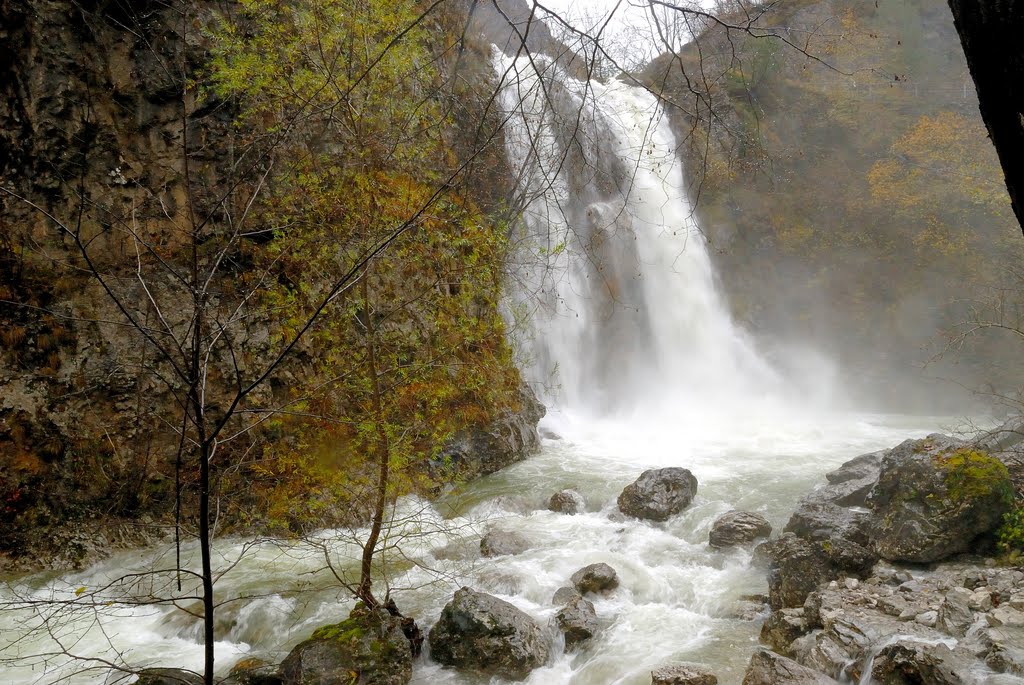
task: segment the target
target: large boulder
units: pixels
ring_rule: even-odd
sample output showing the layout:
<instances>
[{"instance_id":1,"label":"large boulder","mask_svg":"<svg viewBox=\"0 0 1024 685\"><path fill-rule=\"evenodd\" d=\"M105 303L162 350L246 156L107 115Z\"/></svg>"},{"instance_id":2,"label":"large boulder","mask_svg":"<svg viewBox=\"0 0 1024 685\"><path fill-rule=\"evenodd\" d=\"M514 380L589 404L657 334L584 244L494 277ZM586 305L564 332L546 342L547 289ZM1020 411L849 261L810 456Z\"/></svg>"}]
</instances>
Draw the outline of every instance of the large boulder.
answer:
<instances>
[{"instance_id":1,"label":"large boulder","mask_svg":"<svg viewBox=\"0 0 1024 685\"><path fill-rule=\"evenodd\" d=\"M519 554L529 548L529 544L527 540L517 533L497 530L492 530L485 534L480 540L480 554L485 557L490 557Z\"/></svg>"},{"instance_id":2,"label":"large boulder","mask_svg":"<svg viewBox=\"0 0 1024 685\"><path fill-rule=\"evenodd\" d=\"M653 671L651 685L717 685L718 679L709 669L700 664L686 663L681 663L661 667Z\"/></svg>"},{"instance_id":3,"label":"large boulder","mask_svg":"<svg viewBox=\"0 0 1024 685\"><path fill-rule=\"evenodd\" d=\"M355 680L361 685L403 685L411 680L413 656L410 642L403 630L402 619L381 608L371 610L359 603L346 621L317 629L310 638L296 646L280 665L281 680L286 685L348 685Z\"/></svg>"},{"instance_id":4,"label":"large boulder","mask_svg":"<svg viewBox=\"0 0 1024 685\"><path fill-rule=\"evenodd\" d=\"M974 539L997 528L1013 502L1013 487L1006 467L997 459L944 436L935 435L920 441L908 441L890 451L882 460L879 478L867 499L872 515L869 533L873 547L882 558L892 561L930 563L970 550Z\"/></svg>"},{"instance_id":5,"label":"large boulder","mask_svg":"<svg viewBox=\"0 0 1024 685\"><path fill-rule=\"evenodd\" d=\"M644 471L639 478L624 489L617 500L618 507L622 513L637 518L658 521L665 521L670 517L681 512L692 502L697 490L697 480L689 470L677 466Z\"/></svg>"},{"instance_id":6,"label":"large boulder","mask_svg":"<svg viewBox=\"0 0 1024 685\"><path fill-rule=\"evenodd\" d=\"M581 594L609 592L619 586L618 574L611 566L605 563L595 563L582 568L575 572L571 577L572 584Z\"/></svg>"},{"instance_id":7,"label":"large boulder","mask_svg":"<svg viewBox=\"0 0 1024 685\"><path fill-rule=\"evenodd\" d=\"M599 629L599 624L594 606L591 602L581 597L577 597L571 600L556 613L555 620L559 630L563 633L566 651L572 651L593 637Z\"/></svg>"},{"instance_id":8,"label":"large boulder","mask_svg":"<svg viewBox=\"0 0 1024 685\"><path fill-rule=\"evenodd\" d=\"M437 623L431 630L428 638L432 657L436 662L489 676L494 675L515 680L525 679L533 669L547 661L549 648L542 629L532 618L511 604L495 597L464 587L456 592L452 600L445 606Z\"/></svg>"},{"instance_id":9,"label":"large boulder","mask_svg":"<svg viewBox=\"0 0 1024 685\"><path fill-rule=\"evenodd\" d=\"M839 685L838 681L810 668L804 666L791 659L782 656L765 649L758 649L752 656L741 685Z\"/></svg>"},{"instance_id":10,"label":"large boulder","mask_svg":"<svg viewBox=\"0 0 1024 685\"><path fill-rule=\"evenodd\" d=\"M771 535L772 527L768 520L756 513L741 511L731 511L721 516L713 523L709 536L709 545L716 548L723 548L747 544L759 538L765 538Z\"/></svg>"}]
</instances>

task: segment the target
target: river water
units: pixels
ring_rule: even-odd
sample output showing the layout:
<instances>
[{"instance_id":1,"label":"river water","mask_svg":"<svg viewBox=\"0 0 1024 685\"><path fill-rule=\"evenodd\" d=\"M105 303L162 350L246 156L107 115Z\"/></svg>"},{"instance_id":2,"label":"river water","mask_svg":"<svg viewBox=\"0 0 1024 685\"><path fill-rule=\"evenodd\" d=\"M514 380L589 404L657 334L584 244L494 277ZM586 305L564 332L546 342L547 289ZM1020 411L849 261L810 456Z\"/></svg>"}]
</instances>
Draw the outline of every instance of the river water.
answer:
<instances>
[{"instance_id":1,"label":"river water","mask_svg":"<svg viewBox=\"0 0 1024 685\"><path fill-rule=\"evenodd\" d=\"M545 419L547 437L540 454L434 502L404 501L399 509L406 562L395 561L390 582L401 609L429 627L456 588L465 585L503 597L547 625L556 610L550 597L582 565L606 561L618 571L622 586L594 603L604 628L589 647L573 655L558 654L526 682L537 684L603 685L609 683L647 685L653 667L679 660L703 662L714 669L723 684L738 683L757 638L759 622L732 617L742 595L766 592L763 572L749 566L750 550L714 551L705 543L713 519L735 507L763 513L778 530L785 522L797 498L820 481L822 473L850 457L943 427L942 418L845 413L780 417L737 417L730 433L699 433L681 423L680 430L655 430L632 421L595 423L556 413ZM218 600L236 599L219 609L217 655L222 673L244 654L278 660L319 625L344 619L352 603L323 568L323 556L313 548L294 541L253 546L251 541L223 540L217 545L221 566L242 559L216 583ZM145 597L149 584L106 591L95 609L52 613L49 626L73 654L135 666L172 666L202 669L198 622L172 606L129 606L127 596ZM699 482L697 499L684 513L662 524L628 519L617 512L615 498L644 468L679 464L692 470ZM173 567L173 550L169 547L121 553L91 569L55 579L42 575L22 579L1 592L5 601L15 593L30 600L71 599L81 587L89 593L127 572ZM56 647L38 631L16 644L31 623L32 611L6 611L0 617L0 643L4 659L21 655L21 666L1 665L2 683L50 683L89 664L57 657L43 661L33 656ZM491 527L518 532L530 541L530 549L519 555L484 559L478 554L479 536ZM548 496L562 487L576 488L587 500L587 512L572 517L545 510ZM461 675L420 657L413 682L482 684L490 681ZM336 560L354 562L358 550L345 543L346 532L323 531ZM105 682L103 670L84 673L70 682Z\"/></svg>"},{"instance_id":2,"label":"river water","mask_svg":"<svg viewBox=\"0 0 1024 685\"><path fill-rule=\"evenodd\" d=\"M570 79L547 60L515 60L495 54L496 71L502 78L501 104L509 125L506 141L525 215L514 236L523 257L510 275L509 311L525 374L549 407L539 454L431 502L408 499L397 503L386 577L400 608L429 628L456 588L465 585L503 597L548 626L556 610L550 596L586 563L607 562L617 570L622 585L595 603L603 628L587 648L567 656L557 646L549 663L529 676L528 684L649 684L651 669L673 661L697 661L712 667L723 684L738 683L757 638L759 623L734 615L740 597L767 591L763 573L749 566L750 550L713 551L706 542L713 519L732 508L760 512L780 530L800 497L845 459L953 426L943 417L869 414L853 410L837 390L837 372L824 359L805 350L761 350L749 334L734 324L715 284L715 275L685 192L674 136L652 96L622 83L587 83ZM202 668L199 621L184 611L196 603L147 604L147 598L175 594L173 571L106 585L130 572L174 567L173 550L168 547L122 553L79 574L23 577L0 589L0 602L23 601L0 614L0 681L14 685L56 682L67 675L73 683L115 682L108 665ZM351 567L359 552L346 531L323 531L313 541L218 541L218 671L223 674L245 654L277 661L318 626L345 618L352 602L324 567L324 548L337 566ZM616 495L646 468L686 466L700 481L696 500L685 512L662 524L626 519L615 508ZM480 559L479 537L490 528L517 531L531 542L528 551L512 556ZM488 681L443 669L424 656L416 664L414 683L480 684ZM571 486L586 498L587 512L570 517L545 510L551 493ZM186 561L195 564L195 549L185 548Z\"/></svg>"}]
</instances>

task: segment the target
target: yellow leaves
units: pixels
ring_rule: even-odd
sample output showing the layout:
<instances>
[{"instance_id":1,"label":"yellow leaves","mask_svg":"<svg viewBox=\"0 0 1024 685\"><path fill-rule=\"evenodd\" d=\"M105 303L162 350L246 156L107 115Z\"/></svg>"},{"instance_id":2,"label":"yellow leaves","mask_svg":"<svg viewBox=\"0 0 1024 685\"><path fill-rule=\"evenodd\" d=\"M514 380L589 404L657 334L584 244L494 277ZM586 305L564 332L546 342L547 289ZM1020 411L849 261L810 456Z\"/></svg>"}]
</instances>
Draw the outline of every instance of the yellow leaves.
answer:
<instances>
[{"instance_id":1,"label":"yellow leaves","mask_svg":"<svg viewBox=\"0 0 1024 685\"><path fill-rule=\"evenodd\" d=\"M979 121L969 119L958 113L944 111L932 116L923 116L892 145L890 157L876 162L867 175L873 201L877 204L899 212L919 213L940 205L949 214L980 210L994 216L1004 214L1009 201L1002 184L998 161L991 146L984 144L985 132Z\"/></svg>"}]
</instances>

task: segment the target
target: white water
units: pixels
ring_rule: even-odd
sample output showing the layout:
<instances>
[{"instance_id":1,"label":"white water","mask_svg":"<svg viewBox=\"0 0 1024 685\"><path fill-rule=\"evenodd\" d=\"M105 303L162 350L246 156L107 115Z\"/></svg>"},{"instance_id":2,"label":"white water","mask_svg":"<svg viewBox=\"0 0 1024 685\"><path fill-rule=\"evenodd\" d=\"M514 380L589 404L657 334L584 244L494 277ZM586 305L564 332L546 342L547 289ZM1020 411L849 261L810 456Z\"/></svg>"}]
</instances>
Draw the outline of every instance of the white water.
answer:
<instances>
[{"instance_id":1,"label":"white water","mask_svg":"<svg viewBox=\"0 0 1024 685\"><path fill-rule=\"evenodd\" d=\"M823 378L805 386L776 372L732 321L715 287L711 264L685 198L673 138L651 97L619 83L585 85L552 72L544 99L533 88L543 81L521 61L519 82L503 92L504 107L514 113L521 98L526 116L511 118L510 157L524 163L521 190L533 199L520 235L524 255L545 254L546 269L526 260L517 272L519 299L509 310L530 315L523 324L530 376L555 408L543 422L547 438L540 454L433 504L409 500L400 503L405 561L393 561L392 583L399 606L429 627L455 588L465 584L504 597L546 624L555 612L549 598L580 566L604 560L619 571L621 587L595 603L604 628L590 646L575 655L555 655L526 681L534 685L647 685L652 668L674 660L702 661L713 668L723 684L738 683L757 639L758 623L730 617L739 596L766 590L762 572L749 568L749 550L713 551L705 544L711 522L733 507L761 512L781 529L799 496L819 482L822 474L850 457L945 427L941 419L830 412L809 388L827 388ZM246 653L277 661L317 626L344 618L352 603L323 568L321 553L297 542L252 546L228 539L217 546L225 572L217 584L218 601L237 599L218 610L218 667L221 674ZM71 653L126 665L201 668L197 621L173 606L133 606L129 598L145 596L150 588L118 586L95 597L96 610L69 611L50 620L50 631ZM83 667L58 655L40 659L56 647L25 607L0 613L0 659L0 681L14 685L50 683ZM697 499L684 513L661 525L623 518L614 507L617 493L647 467L685 465L700 482ZM28 577L0 591L0 599L71 600L82 587L84 598L124 572L174 566L169 548L121 554L94 568L60 578ZM514 557L479 559L479 536L491 526L518 531L532 541L530 550ZM547 497L562 487L575 487L588 501L588 512L575 517L545 511ZM424 657L417 664L414 683L480 684L486 681L441 668ZM322 536L339 564L353 564L358 550L328 530ZM103 670L75 676L75 683L104 682ZM532 132L537 148L527 147L525 133ZM161 585L153 594L174 592Z\"/></svg>"}]
</instances>

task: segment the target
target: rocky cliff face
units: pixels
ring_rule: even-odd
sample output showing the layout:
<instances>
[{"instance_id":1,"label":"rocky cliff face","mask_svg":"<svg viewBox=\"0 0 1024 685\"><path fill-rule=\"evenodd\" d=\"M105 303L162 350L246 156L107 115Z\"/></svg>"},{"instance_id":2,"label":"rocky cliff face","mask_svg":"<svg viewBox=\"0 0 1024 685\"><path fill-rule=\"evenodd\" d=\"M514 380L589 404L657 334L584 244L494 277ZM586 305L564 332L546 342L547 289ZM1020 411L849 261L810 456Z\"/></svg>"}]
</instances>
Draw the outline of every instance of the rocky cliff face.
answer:
<instances>
[{"instance_id":1,"label":"rocky cliff face","mask_svg":"<svg viewBox=\"0 0 1024 685\"><path fill-rule=\"evenodd\" d=\"M6 0L0 3L0 270L0 510L0 552L53 554L52 563L71 566L105 545L138 541L173 508L177 429L174 421L177 393L140 328L124 325L129 313L145 326L159 325L159 314L145 302L175 299L174 267L188 236L181 228L194 214L228 222L226 196L240 188L251 190L264 168L241 182L241 142L253 132L236 127L237 102L202 95L193 85L209 68L214 12L233 12L233 3ZM445 477L459 478L500 468L504 460L520 459L536 445L534 400L513 398L461 413L460 468L445 470ZM478 176L491 178L470 201L487 210L501 197L502 148L465 134L468 127L443 130L452 159L473 157ZM484 113L489 68L477 58L458 65L447 52L444 69L464 68L452 93L454 117L485 129L493 116ZM283 398L312 379L321 351L307 345L252 397L253 404ZM237 242L213 289L224 303L271 243L257 225L254 239ZM480 355L512 389L519 385L509 354L496 354L489 340L465 353ZM259 366L269 353L268 332L255 326L237 351L243 365ZM287 442L292 452L309 445L324 450L315 428L303 428L302 439L288 436L278 425L260 433L262 443ZM453 6L429 25L438 36L466 25L464 7ZM395 273L378 281L383 292L432 279L432 274ZM480 319L497 319L497 299L489 294L467 305ZM148 269L153 261L167 260L155 278L135 278L133 264ZM180 312L169 311L171 330L188 323L186 301ZM112 302L108 286L135 304L126 312ZM86 264L75 244L76 235L89 245L93 261ZM265 512L237 511L239 521L265 521ZM214 359L213 374L228 374L232 361ZM187 496L194 484L186 465L183 485ZM477 437L486 443L486 454L471 450ZM478 39L467 48L482 54L484 43ZM445 296L457 297L456 286L445 286ZM330 333L318 336L317 344L330 344ZM137 259L140 243L149 262ZM107 285L100 284L94 273L106 275ZM239 456L227 451L225 465ZM335 345L352 344L342 335Z\"/></svg>"}]
</instances>

